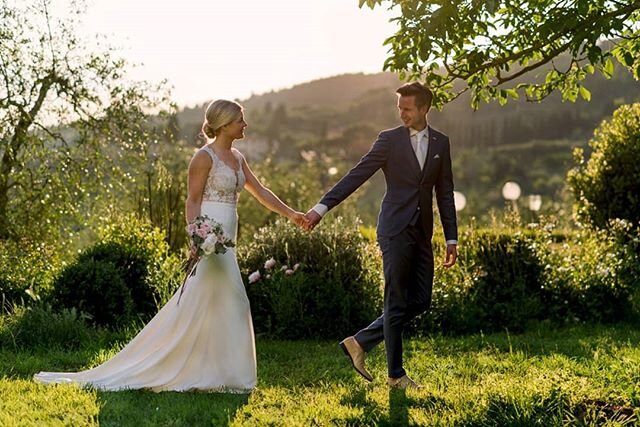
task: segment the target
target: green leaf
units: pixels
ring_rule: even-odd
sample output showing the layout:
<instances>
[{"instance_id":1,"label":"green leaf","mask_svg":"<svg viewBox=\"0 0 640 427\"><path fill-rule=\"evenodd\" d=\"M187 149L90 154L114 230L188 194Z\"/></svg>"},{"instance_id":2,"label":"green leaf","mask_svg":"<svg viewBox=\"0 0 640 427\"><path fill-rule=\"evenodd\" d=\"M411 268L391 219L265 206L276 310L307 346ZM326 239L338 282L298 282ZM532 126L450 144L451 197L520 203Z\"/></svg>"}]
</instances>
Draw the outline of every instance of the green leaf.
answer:
<instances>
[{"instance_id":1,"label":"green leaf","mask_svg":"<svg viewBox=\"0 0 640 427\"><path fill-rule=\"evenodd\" d=\"M514 88L509 88L511 89L506 89L506 92L511 98L516 100L519 99L519 95L516 89Z\"/></svg>"},{"instance_id":2,"label":"green leaf","mask_svg":"<svg viewBox=\"0 0 640 427\"><path fill-rule=\"evenodd\" d=\"M582 98L587 102L591 100L591 93L587 88L583 86L579 86L579 91Z\"/></svg>"},{"instance_id":3,"label":"green leaf","mask_svg":"<svg viewBox=\"0 0 640 427\"><path fill-rule=\"evenodd\" d=\"M507 93L507 91L503 89L502 88L499 92L498 101L501 106L506 104L508 100Z\"/></svg>"},{"instance_id":4,"label":"green leaf","mask_svg":"<svg viewBox=\"0 0 640 427\"><path fill-rule=\"evenodd\" d=\"M614 73L614 65L610 58L607 58L607 59L604 64L603 68L603 72L604 76L608 79L612 78Z\"/></svg>"},{"instance_id":5,"label":"green leaf","mask_svg":"<svg viewBox=\"0 0 640 427\"><path fill-rule=\"evenodd\" d=\"M495 0L487 0L486 3L487 10L491 15L495 14L497 7L497 1Z\"/></svg>"},{"instance_id":6,"label":"green leaf","mask_svg":"<svg viewBox=\"0 0 640 427\"><path fill-rule=\"evenodd\" d=\"M633 65L635 61L633 56L630 52L626 51L623 56L624 60L624 65L628 66L629 67Z\"/></svg>"}]
</instances>

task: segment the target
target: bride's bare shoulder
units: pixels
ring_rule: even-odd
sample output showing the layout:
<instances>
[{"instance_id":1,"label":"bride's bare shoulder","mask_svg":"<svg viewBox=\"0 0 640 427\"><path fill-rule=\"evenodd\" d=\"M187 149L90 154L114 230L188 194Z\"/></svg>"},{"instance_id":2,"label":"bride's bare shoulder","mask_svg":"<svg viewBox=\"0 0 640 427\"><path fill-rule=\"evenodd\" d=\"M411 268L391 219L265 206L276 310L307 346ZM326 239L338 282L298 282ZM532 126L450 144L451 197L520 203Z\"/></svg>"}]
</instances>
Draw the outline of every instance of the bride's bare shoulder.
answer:
<instances>
[{"instance_id":1,"label":"bride's bare shoulder","mask_svg":"<svg viewBox=\"0 0 640 427\"><path fill-rule=\"evenodd\" d=\"M202 169L206 168L207 170L211 167L212 163L212 159L210 154L203 148L196 151L193 156L189 164L189 169Z\"/></svg>"}]
</instances>

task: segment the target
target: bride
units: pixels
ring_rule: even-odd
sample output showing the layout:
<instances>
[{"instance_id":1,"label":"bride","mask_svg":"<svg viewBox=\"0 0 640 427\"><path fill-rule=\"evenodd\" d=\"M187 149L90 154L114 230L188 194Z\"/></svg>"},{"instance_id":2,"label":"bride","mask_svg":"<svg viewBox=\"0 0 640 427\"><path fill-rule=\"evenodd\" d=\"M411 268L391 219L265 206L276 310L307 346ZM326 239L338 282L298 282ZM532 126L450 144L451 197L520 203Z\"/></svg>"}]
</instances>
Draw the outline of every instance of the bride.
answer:
<instances>
[{"instance_id":1,"label":"bride","mask_svg":"<svg viewBox=\"0 0 640 427\"><path fill-rule=\"evenodd\" d=\"M249 303L237 263L235 249L231 248L224 254L215 254L201 259L195 275L189 278L179 304L180 289L145 327L115 357L92 369L72 373L40 372L33 377L40 383L75 383L93 386L101 390L148 389L158 392L169 390L177 391L200 390L243 393L249 392L256 386L256 360L253 328ZM239 151L232 147L234 140L243 138L247 124L244 120L242 106L233 101L217 100L208 104L202 131L208 142L192 157L188 172L188 194L186 204L186 219L189 224L199 215L206 215L222 224L226 234L235 241L237 230L237 216L236 205L240 191L244 187L265 207L286 217L302 227L306 222L304 215L290 208L258 180Z\"/></svg>"}]
</instances>

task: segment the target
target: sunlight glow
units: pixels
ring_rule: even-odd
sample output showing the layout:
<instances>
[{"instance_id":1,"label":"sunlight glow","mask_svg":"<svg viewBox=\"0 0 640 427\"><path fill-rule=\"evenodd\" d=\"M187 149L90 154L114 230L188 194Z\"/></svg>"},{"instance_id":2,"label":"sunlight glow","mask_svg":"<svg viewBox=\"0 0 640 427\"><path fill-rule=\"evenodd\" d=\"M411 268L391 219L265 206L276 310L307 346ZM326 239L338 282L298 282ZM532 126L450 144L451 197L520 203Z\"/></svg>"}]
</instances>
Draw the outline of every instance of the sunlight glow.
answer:
<instances>
[{"instance_id":1,"label":"sunlight glow","mask_svg":"<svg viewBox=\"0 0 640 427\"><path fill-rule=\"evenodd\" d=\"M166 78L173 87L173 99L180 105L196 105L213 98L245 99L252 94L277 90L315 79L346 73L361 72L373 73L381 71L387 48L382 46L383 40L394 32L395 25L388 22L394 14L381 7L373 11L368 8L358 9L358 0L212 0L153 1L149 0L89 0L82 30L90 40L98 33L107 35L109 42L120 48L122 56L139 66L132 70L130 77L158 82ZM60 14L68 0L53 0L53 6Z\"/></svg>"}]
</instances>

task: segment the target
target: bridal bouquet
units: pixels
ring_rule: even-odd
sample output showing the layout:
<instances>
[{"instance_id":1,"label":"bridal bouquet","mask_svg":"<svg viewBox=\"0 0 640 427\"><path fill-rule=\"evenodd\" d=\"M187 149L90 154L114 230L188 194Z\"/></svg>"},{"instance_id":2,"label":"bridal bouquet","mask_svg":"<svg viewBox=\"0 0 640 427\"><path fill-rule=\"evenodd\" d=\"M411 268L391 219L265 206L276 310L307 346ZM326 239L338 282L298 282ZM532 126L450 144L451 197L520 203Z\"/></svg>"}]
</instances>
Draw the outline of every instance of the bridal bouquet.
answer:
<instances>
[{"instance_id":1,"label":"bridal bouquet","mask_svg":"<svg viewBox=\"0 0 640 427\"><path fill-rule=\"evenodd\" d=\"M218 222L205 215L196 217L193 222L188 225L186 229L191 245L190 255L184 266L185 276L181 288L178 304L185 288L187 279L195 274L197 265L201 257L213 254L222 254L226 253L227 249L235 246L234 241L224 234L223 226Z\"/></svg>"}]
</instances>

